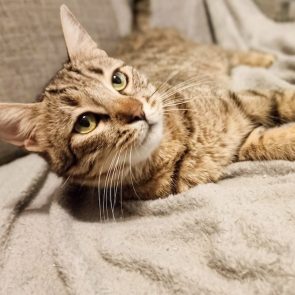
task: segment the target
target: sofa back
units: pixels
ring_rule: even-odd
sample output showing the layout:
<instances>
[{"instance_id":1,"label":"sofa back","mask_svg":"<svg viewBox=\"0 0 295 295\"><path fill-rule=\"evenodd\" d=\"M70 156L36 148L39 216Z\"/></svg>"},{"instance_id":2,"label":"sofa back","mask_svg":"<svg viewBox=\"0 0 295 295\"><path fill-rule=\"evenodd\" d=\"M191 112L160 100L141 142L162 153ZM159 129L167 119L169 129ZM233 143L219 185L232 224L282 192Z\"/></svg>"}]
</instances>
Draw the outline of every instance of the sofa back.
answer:
<instances>
[{"instance_id":1,"label":"sofa back","mask_svg":"<svg viewBox=\"0 0 295 295\"><path fill-rule=\"evenodd\" d=\"M52 0L48 1L40 0L14 1L0 0L0 102L33 102L48 82L67 59L67 55L60 22L59 8L62 3L66 4L94 39L104 49L109 52L113 50L119 38L131 30L131 11L128 0ZM0 164L9 160L21 153L21 150L0 142Z\"/></svg>"}]
</instances>

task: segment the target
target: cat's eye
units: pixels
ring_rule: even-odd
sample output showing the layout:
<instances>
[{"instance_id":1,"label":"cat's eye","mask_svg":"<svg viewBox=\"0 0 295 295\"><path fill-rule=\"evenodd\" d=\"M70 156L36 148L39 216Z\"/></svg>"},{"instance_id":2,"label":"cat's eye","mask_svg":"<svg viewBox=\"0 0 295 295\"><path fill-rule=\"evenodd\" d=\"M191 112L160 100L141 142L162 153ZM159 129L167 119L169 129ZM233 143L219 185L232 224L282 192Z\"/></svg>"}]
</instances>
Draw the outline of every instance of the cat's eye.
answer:
<instances>
[{"instance_id":1,"label":"cat's eye","mask_svg":"<svg viewBox=\"0 0 295 295\"><path fill-rule=\"evenodd\" d=\"M123 73L118 71L114 73L112 77L112 84L113 88L117 91L121 91L125 89L127 85L127 76Z\"/></svg>"},{"instance_id":2,"label":"cat's eye","mask_svg":"<svg viewBox=\"0 0 295 295\"><path fill-rule=\"evenodd\" d=\"M74 129L77 133L84 134L90 133L92 131L97 127L98 121L97 117L94 114L90 113L86 113L79 116L75 124Z\"/></svg>"}]
</instances>

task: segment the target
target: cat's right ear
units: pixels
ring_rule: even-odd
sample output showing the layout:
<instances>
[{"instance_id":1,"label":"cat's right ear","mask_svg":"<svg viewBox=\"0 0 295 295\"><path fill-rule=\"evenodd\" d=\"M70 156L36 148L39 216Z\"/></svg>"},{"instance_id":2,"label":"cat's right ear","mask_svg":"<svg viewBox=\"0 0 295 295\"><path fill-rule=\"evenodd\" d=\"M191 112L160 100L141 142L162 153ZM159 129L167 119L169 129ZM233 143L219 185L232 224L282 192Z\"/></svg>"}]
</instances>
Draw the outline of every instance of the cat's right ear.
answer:
<instances>
[{"instance_id":1,"label":"cat's right ear","mask_svg":"<svg viewBox=\"0 0 295 295\"><path fill-rule=\"evenodd\" d=\"M2 140L17 146L23 147L29 151L36 152L42 152L43 150L38 142L36 135L36 129L37 125L36 122L38 103L27 104L13 103L0 103L0 140Z\"/></svg>"},{"instance_id":2,"label":"cat's right ear","mask_svg":"<svg viewBox=\"0 0 295 295\"><path fill-rule=\"evenodd\" d=\"M83 57L91 55L102 55L107 56L106 52L98 48L96 43L95 43L87 32L78 21L66 5L62 5L60 8L61 23L62 25L64 36L67 49L70 60L73 61L77 58L78 59L83 59Z\"/></svg>"}]
</instances>

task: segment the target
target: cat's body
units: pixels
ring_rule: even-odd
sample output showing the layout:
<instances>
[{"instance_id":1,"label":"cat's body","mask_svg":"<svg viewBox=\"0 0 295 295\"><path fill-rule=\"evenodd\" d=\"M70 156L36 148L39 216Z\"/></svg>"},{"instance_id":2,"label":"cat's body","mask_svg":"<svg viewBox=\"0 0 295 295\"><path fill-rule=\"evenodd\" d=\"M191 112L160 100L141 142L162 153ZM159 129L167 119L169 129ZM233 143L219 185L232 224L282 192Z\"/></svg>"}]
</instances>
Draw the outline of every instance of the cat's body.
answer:
<instances>
[{"instance_id":1,"label":"cat's body","mask_svg":"<svg viewBox=\"0 0 295 295\"><path fill-rule=\"evenodd\" d=\"M232 93L229 89L229 74L231 67L241 63L260 66L269 66L272 61L272 56L255 53L228 52L214 46L196 45L171 32L152 31L144 36L135 36L124 43L118 54L122 60L109 58L92 40L67 9L62 8L62 20L70 61L52 80L41 96L40 102L29 105L0 104L0 123L8 128L0 130L0 138L44 155L51 165L52 169L71 183L93 187L109 197L119 194L124 198L136 198L145 199L166 197L170 194L184 191L198 184L217 181L221 177L225 167L234 161L247 160L295 159L295 128L293 123L274 128L275 124L295 120L293 91L271 92L264 90L257 92ZM125 62L135 67L126 66ZM148 81L141 71L147 75Z\"/></svg>"},{"instance_id":2,"label":"cat's body","mask_svg":"<svg viewBox=\"0 0 295 295\"><path fill-rule=\"evenodd\" d=\"M159 147L152 155L149 160L132 169L133 176L133 185L124 188L125 196L145 198L157 198L184 191L198 184L217 181L222 175L225 166L239 159L239 151L246 138L259 123L251 119L238 103L236 94L229 91L229 74L232 67L240 63L259 66L269 66L272 60L272 56L253 53L228 52L216 46L195 44L184 39L174 32L167 30L151 30L143 35L139 34L128 39L119 52L119 56L125 61L146 74L154 85L160 86L172 74L165 89L179 89L175 95L170 96L164 104L165 114L163 139Z\"/></svg>"}]
</instances>

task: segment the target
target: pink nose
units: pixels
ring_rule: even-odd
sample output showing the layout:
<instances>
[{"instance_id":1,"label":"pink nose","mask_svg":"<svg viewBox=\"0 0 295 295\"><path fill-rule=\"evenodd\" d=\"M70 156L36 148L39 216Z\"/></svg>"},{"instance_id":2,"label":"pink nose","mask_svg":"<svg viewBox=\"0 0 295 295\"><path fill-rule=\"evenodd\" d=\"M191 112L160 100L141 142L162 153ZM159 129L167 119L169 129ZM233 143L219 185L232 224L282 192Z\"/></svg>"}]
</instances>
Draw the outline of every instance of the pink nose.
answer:
<instances>
[{"instance_id":1,"label":"pink nose","mask_svg":"<svg viewBox=\"0 0 295 295\"><path fill-rule=\"evenodd\" d=\"M132 98L128 98L121 101L116 113L116 118L125 123L128 124L143 120L146 120L145 114L143 110L143 106L141 102L137 100Z\"/></svg>"}]
</instances>

